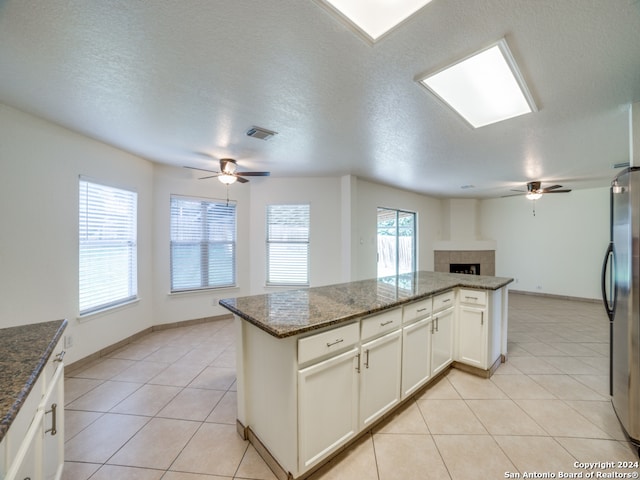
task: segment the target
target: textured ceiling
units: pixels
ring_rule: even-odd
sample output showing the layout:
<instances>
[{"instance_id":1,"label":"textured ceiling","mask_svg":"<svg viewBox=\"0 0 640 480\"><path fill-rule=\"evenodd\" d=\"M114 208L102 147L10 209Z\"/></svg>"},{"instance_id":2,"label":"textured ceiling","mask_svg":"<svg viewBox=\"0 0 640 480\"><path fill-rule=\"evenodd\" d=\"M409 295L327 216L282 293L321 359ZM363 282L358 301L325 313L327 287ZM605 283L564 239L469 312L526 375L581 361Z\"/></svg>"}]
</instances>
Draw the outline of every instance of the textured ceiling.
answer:
<instances>
[{"instance_id":1,"label":"textured ceiling","mask_svg":"<svg viewBox=\"0 0 640 480\"><path fill-rule=\"evenodd\" d=\"M236 157L242 170L270 170L273 176L332 176L348 174L430 195L454 197L486 197L503 195L532 179L577 188L607 185L615 173L611 165L628 160L628 106L640 99L640 4L635 0L435 0L372 46L312 0L127 0L103 2L82 0L0 0L0 101L154 161L216 169L218 157ZM479 49L505 36L540 111L474 130L417 84L416 78ZM255 125L280 132L265 142L245 136L245 131Z\"/></svg>"}]
</instances>

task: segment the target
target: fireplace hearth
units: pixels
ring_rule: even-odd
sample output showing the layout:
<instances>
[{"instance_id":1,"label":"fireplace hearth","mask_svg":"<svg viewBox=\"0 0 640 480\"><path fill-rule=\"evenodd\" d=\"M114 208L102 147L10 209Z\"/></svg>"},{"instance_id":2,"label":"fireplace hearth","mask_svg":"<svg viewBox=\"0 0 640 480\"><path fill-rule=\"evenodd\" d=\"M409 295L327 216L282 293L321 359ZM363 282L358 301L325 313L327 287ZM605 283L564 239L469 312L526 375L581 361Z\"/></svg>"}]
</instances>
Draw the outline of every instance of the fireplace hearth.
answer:
<instances>
[{"instance_id":1,"label":"fireplace hearth","mask_svg":"<svg viewBox=\"0 0 640 480\"><path fill-rule=\"evenodd\" d=\"M436 250L434 253L434 271L439 272L460 273L495 276L495 250Z\"/></svg>"}]
</instances>

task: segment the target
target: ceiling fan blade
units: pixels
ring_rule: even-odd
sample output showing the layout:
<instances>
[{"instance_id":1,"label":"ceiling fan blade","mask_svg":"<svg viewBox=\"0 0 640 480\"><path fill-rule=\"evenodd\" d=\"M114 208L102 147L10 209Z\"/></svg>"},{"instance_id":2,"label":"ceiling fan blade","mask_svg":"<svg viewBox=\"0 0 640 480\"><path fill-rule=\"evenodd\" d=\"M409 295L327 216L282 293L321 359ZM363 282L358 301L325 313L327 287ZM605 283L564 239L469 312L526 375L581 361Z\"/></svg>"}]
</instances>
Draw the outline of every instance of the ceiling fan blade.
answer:
<instances>
[{"instance_id":1,"label":"ceiling fan blade","mask_svg":"<svg viewBox=\"0 0 640 480\"><path fill-rule=\"evenodd\" d=\"M546 194L557 193L566 193L571 192L571 189L564 189L560 190L552 190L550 191L544 190L540 193Z\"/></svg>"},{"instance_id":2,"label":"ceiling fan blade","mask_svg":"<svg viewBox=\"0 0 640 480\"><path fill-rule=\"evenodd\" d=\"M204 169L195 167L188 166L184 166L184 168L186 168L196 170L213 173L219 173L219 172L211 170Z\"/></svg>"},{"instance_id":3,"label":"ceiling fan blade","mask_svg":"<svg viewBox=\"0 0 640 480\"><path fill-rule=\"evenodd\" d=\"M524 193L528 193L528 192L520 190L511 189L510 191L515 192Z\"/></svg>"},{"instance_id":4,"label":"ceiling fan blade","mask_svg":"<svg viewBox=\"0 0 640 480\"><path fill-rule=\"evenodd\" d=\"M250 180L245 179L241 177L240 178L237 174L235 175L234 175L239 183L246 183Z\"/></svg>"},{"instance_id":5,"label":"ceiling fan blade","mask_svg":"<svg viewBox=\"0 0 640 480\"><path fill-rule=\"evenodd\" d=\"M558 189L563 187L560 185L554 185L552 186L546 187L542 189L543 194L544 193L549 191Z\"/></svg>"},{"instance_id":6,"label":"ceiling fan blade","mask_svg":"<svg viewBox=\"0 0 640 480\"><path fill-rule=\"evenodd\" d=\"M214 178L219 176L219 174L214 174L216 175L211 175L203 177L199 177L199 180L205 179Z\"/></svg>"},{"instance_id":7,"label":"ceiling fan blade","mask_svg":"<svg viewBox=\"0 0 640 480\"><path fill-rule=\"evenodd\" d=\"M236 172L235 174L239 176L270 176L270 172Z\"/></svg>"}]
</instances>

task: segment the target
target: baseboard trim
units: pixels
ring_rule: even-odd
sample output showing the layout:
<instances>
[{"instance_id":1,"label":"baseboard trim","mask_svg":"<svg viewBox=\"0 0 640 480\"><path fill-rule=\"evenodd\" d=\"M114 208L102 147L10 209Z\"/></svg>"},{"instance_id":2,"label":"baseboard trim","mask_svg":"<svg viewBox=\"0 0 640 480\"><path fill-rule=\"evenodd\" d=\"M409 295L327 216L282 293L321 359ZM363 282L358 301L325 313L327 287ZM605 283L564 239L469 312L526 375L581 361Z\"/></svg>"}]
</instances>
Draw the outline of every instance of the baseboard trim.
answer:
<instances>
[{"instance_id":1,"label":"baseboard trim","mask_svg":"<svg viewBox=\"0 0 640 480\"><path fill-rule=\"evenodd\" d=\"M165 330L174 328L183 327L218 321L233 319L233 314L225 314L214 316L155 325L144 329L126 338L104 348L96 352L65 366L65 375L70 376L75 372L86 367L93 362L104 357L108 356L115 351L131 343L152 332Z\"/></svg>"},{"instance_id":2,"label":"baseboard trim","mask_svg":"<svg viewBox=\"0 0 640 480\"><path fill-rule=\"evenodd\" d=\"M601 299L597 299L581 297L560 295L546 293L525 291L517 290L509 288L509 294L513 294L533 296L565 300L579 301L591 303L600 303L603 301Z\"/></svg>"}]
</instances>

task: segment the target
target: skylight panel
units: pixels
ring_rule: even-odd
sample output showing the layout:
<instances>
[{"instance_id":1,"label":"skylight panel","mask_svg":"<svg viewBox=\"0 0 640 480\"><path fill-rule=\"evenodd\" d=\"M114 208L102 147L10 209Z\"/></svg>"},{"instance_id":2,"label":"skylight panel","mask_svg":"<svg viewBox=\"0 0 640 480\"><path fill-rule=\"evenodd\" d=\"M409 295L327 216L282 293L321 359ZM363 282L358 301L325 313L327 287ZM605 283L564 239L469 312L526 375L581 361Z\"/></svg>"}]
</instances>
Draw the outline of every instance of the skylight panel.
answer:
<instances>
[{"instance_id":1,"label":"skylight panel","mask_svg":"<svg viewBox=\"0 0 640 480\"><path fill-rule=\"evenodd\" d=\"M477 128L536 111L537 108L504 38L500 41L470 56L447 67L419 79L419 82L460 115L473 127Z\"/></svg>"},{"instance_id":2,"label":"skylight panel","mask_svg":"<svg viewBox=\"0 0 640 480\"><path fill-rule=\"evenodd\" d=\"M337 13L340 17L370 41L374 42L399 24L407 19L432 0L316 0L333 13Z\"/></svg>"}]
</instances>

